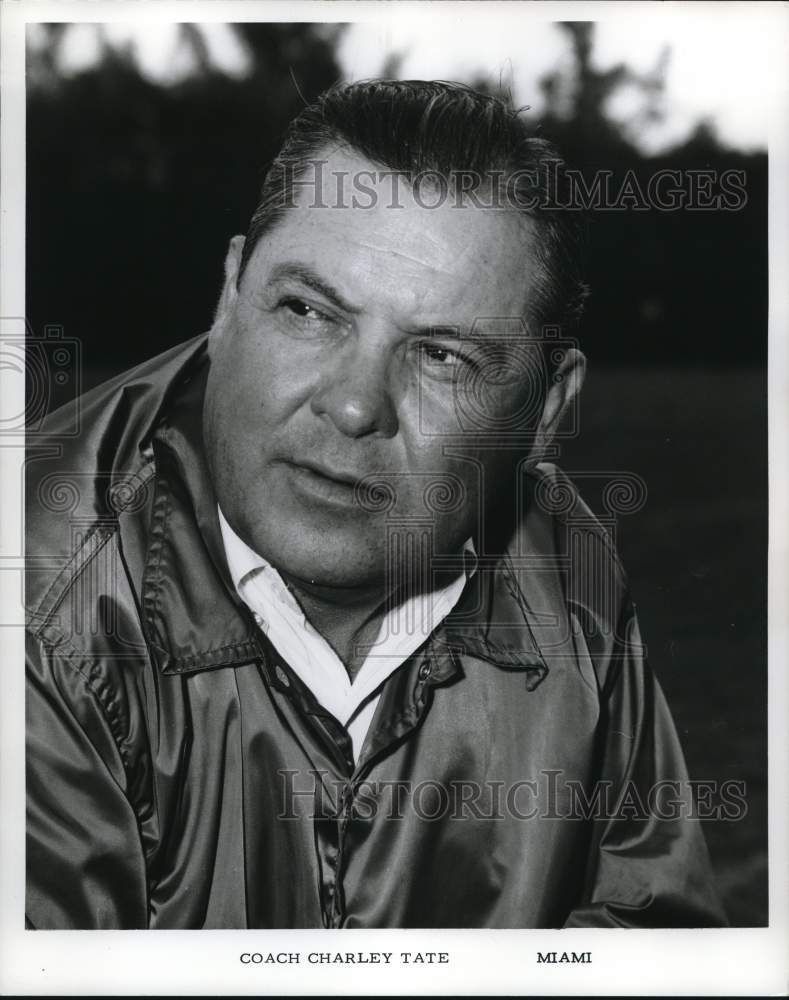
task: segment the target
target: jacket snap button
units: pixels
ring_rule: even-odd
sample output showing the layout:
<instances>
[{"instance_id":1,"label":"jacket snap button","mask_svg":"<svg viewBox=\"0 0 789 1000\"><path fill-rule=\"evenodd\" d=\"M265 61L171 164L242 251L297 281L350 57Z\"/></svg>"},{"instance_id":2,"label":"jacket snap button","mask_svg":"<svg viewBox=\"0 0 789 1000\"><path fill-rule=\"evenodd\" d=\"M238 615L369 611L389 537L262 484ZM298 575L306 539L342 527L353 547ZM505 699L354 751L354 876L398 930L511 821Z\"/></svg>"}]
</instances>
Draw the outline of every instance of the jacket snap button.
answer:
<instances>
[{"instance_id":1,"label":"jacket snap button","mask_svg":"<svg viewBox=\"0 0 789 1000\"><path fill-rule=\"evenodd\" d=\"M284 671L281 666L277 665L275 669L276 677L285 687L289 687L290 683L289 679Z\"/></svg>"},{"instance_id":2,"label":"jacket snap button","mask_svg":"<svg viewBox=\"0 0 789 1000\"><path fill-rule=\"evenodd\" d=\"M418 674L419 678L424 681L431 675L432 669L431 665L428 661L424 661L420 667Z\"/></svg>"}]
</instances>

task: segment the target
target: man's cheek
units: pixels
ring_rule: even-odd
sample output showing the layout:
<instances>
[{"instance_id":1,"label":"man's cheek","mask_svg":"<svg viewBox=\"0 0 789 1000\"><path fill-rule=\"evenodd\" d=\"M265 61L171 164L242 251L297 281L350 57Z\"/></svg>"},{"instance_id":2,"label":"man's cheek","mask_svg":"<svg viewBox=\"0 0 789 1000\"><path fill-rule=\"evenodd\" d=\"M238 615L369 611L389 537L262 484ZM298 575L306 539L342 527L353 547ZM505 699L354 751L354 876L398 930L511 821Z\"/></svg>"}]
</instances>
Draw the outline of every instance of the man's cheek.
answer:
<instances>
[{"instance_id":1,"label":"man's cheek","mask_svg":"<svg viewBox=\"0 0 789 1000\"><path fill-rule=\"evenodd\" d=\"M437 443L445 442L462 434L464 411L462 386L458 383L436 383L425 379L415 385L401 408L401 422L406 423L415 438L420 439L421 447L427 450L434 450Z\"/></svg>"},{"instance_id":2,"label":"man's cheek","mask_svg":"<svg viewBox=\"0 0 789 1000\"><path fill-rule=\"evenodd\" d=\"M229 387L231 409L237 423L247 426L250 433L260 433L280 423L286 414L291 411L304 394L304 373L299 373L292 362L283 361L279 355L273 353L267 357L262 358L258 355L243 363L236 379Z\"/></svg>"},{"instance_id":3,"label":"man's cheek","mask_svg":"<svg viewBox=\"0 0 789 1000\"><path fill-rule=\"evenodd\" d=\"M308 400L318 389L323 368L320 358L314 348L305 350L303 345L286 342L284 346L280 345L265 354L257 366L257 393L263 407L273 413L290 412Z\"/></svg>"},{"instance_id":4,"label":"man's cheek","mask_svg":"<svg viewBox=\"0 0 789 1000\"><path fill-rule=\"evenodd\" d=\"M408 478L409 507L414 516L433 524L437 532L446 537L455 532L465 532L464 539L476 522L480 501L484 474L481 461L473 454L463 455L463 445L451 446L441 443L437 448L435 440L432 447L420 456Z\"/></svg>"}]
</instances>

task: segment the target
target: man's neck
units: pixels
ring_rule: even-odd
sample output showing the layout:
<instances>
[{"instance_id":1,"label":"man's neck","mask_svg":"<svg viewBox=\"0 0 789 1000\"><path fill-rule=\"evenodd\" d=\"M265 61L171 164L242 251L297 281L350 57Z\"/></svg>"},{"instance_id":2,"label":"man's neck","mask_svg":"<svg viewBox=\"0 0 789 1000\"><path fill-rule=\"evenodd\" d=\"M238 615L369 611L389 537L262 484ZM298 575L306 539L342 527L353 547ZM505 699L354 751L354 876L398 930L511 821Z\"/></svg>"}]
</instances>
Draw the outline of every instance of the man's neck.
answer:
<instances>
[{"instance_id":1,"label":"man's neck","mask_svg":"<svg viewBox=\"0 0 789 1000\"><path fill-rule=\"evenodd\" d=\"M412 580L408 592L388 592L384 587L336 588L317 585L288 576L280 571L281 578L299 604L306 618L334 650L353 681L367 657L369 649L376 643L384 618L391 610L417 594L438 590L449 585L458 575L458 571L440 573L420 580L419 584Z\"/></svg>"},{"instance_id":2,"label":"man's neck","mask_svg":"<svg viewBox=\"0 0 789 1000\"><path fill-rule=\"evenodd\" d=\"M308 583L280 573L284 582L299 604L306 618L331 646L344 665L352 682L364 662L367 649L374 643L387 610L387 595L383 589L371 588L333 588Z\"/></svg>"}]
</instances>

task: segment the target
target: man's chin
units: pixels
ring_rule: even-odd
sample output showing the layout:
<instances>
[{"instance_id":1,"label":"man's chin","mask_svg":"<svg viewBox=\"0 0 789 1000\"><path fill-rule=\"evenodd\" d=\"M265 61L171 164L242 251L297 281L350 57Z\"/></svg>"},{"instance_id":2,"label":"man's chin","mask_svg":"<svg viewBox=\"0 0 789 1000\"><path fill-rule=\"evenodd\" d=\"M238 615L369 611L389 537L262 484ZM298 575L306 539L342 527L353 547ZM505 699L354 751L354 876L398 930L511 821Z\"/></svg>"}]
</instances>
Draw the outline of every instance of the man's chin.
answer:
<instances>
[{"instance_id":1,"label":"man's chin","mask_svg":"<svg viewBox=\"0 0 789 1000\"><path fill-rule=\"evenodd\" d=\"M373 572L360 573L356 568L333 567L328 569L325 565L317 565L313 561L295 565L290 561L288 566L276 566L283 578L297 586L313 588L317 591L336 592L339 597L344 593L358 597L361 592L384 593L385 589L386 574L383 568Z\"/></svg>"},{"instance_id":2,"label":"man's chin","mask_svg":"<svg viewBox=\"0 0 789 1000\"><path fill-rule=\"evenodd\" d=\"M326 546L318 544L302 544L285 546L280 545L268 546L258 551L280 574L296 583L302 583L324 588L356 590L368 588L377 590L384 587L386 578L385 557L375 558L368 549L354 553L354 547L349 545Z\"/></svg>"}]
</instances>

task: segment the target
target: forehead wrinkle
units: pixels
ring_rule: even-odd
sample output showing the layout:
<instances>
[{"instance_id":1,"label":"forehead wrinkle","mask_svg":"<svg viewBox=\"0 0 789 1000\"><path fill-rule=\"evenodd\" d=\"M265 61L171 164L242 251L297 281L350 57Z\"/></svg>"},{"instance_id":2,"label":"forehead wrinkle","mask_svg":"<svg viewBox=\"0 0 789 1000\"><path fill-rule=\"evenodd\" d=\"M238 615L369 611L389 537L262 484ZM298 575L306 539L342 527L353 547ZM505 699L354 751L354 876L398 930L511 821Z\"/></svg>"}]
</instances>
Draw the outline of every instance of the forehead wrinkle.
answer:
<instances>
[{"instance_id":1,"label":"forehead wrinkle","mask_svg":"<svg viewBox=\"0 0 789 1000\"><path fill-rule=\"evenodd\" d=\"M279 248L274 242L269 246L270 277L284 277L276 272L286 269L296 272L302 268L312 271L335 288L346 301L354 303L354 312L373 314L386 313L403 329L426 328L432 326L456 326L468 332L478 317L502 315L502 310L521 316L525 312L522 299L526 288L512 275L495 302L477 294L483 292L488 277L494 278L506 269L495 267L488 252L475 257L474 248L467 245L458 249L455 267L438 267L434 261L425 261L389 247L384 248L366 240L342 234L344 250L338 253L327 268L327 261L315 254L313 244L298 237ZM398 281L393 284L386 276L386 258L407 262L407 274L402 266ZM470 259L474 261L474 275L463 274L462 265ZM509 301L504 305L501 295ZM284 259L279 259L279 249Z\"/></svg>"},{"instance_id":2,"label":"forehead wrinkle","mask_svg":"<svg viewBox=\"0 0 789 1000\"><path fill-rule=\"evenodd\" d=\"M346 251L338 256L333 276L341 278L341 284L351 286L361 283L368 297L368 301L403 314L412 315L422 309L429 300L442 291L448 299L455 300L458 294L451 282L467 284L467 279L455 268L437 265L436 261L441 251L440 241L432 240L438 252L433 259L423 259L393 246L389 240L384 246L357 235L343 232L339 236ZM386 269L397 262L401 264L396 280ZM393 302L387 294L388 289L395 290L397 301ZM465 253L457 258L464 259Z\"/></svg>"},{"instance_id":3,"label":"forehead wrinkle","mask_svg":"<svg viewBox=\"0 0 789 1000\"><path fill-rule=\"evenodd\" d=\"M449 268L443 267L437 267L434 260L424 260L403 251L390 247L383 247L364 241L356 241L356 245L362 248L370 250L377 253L381 253L404 260L421 268L448 275L454 274Z\"/></svg>"}]
</instances>

